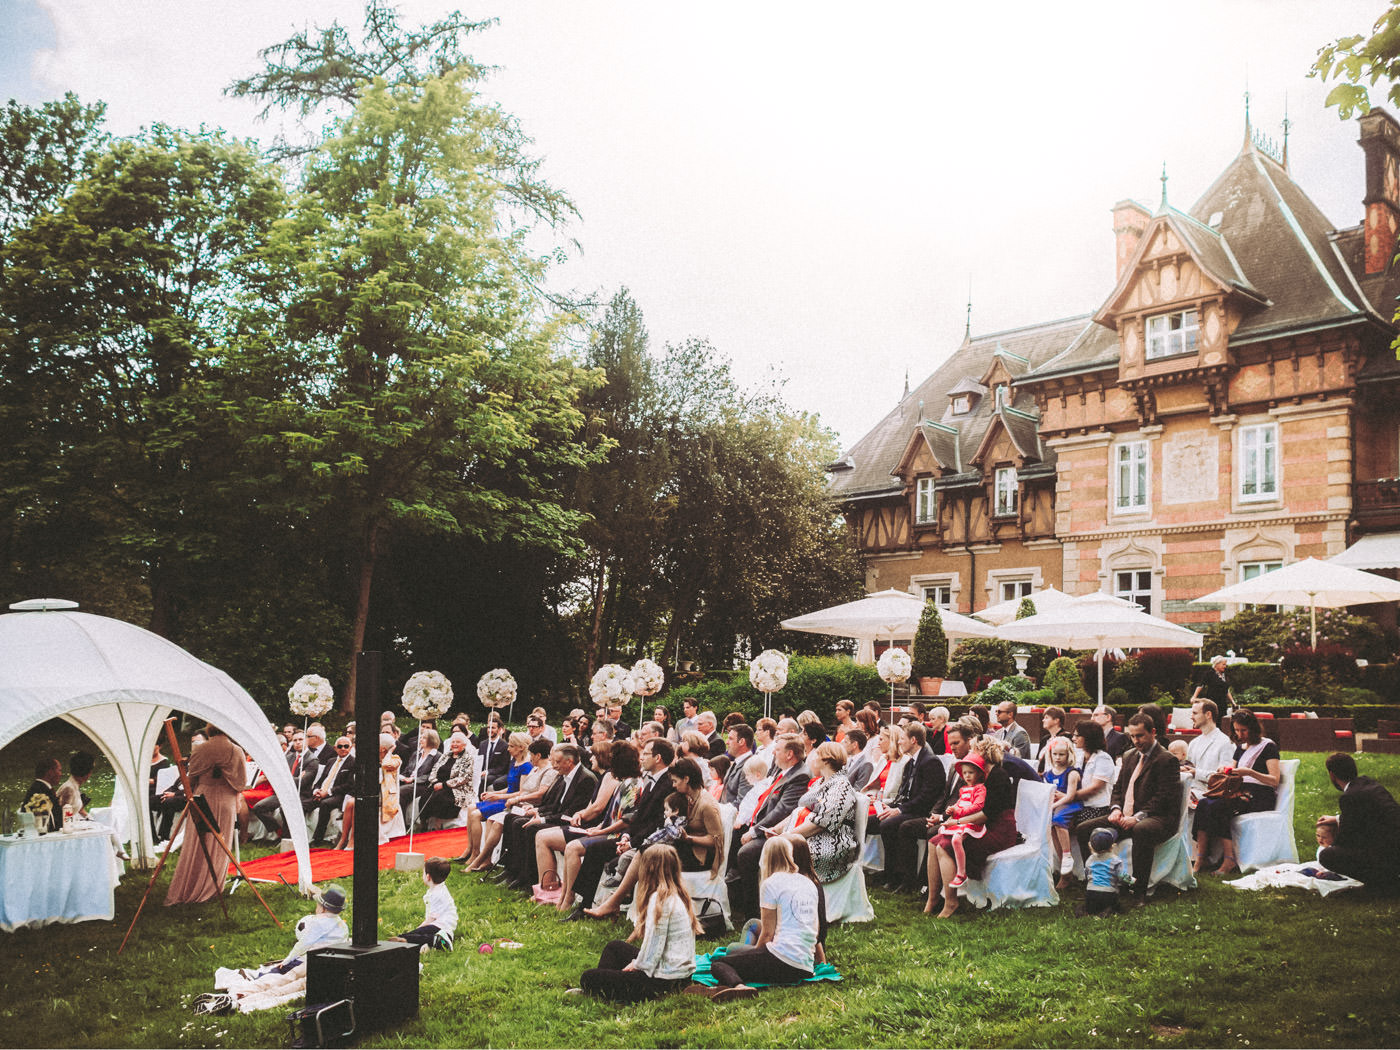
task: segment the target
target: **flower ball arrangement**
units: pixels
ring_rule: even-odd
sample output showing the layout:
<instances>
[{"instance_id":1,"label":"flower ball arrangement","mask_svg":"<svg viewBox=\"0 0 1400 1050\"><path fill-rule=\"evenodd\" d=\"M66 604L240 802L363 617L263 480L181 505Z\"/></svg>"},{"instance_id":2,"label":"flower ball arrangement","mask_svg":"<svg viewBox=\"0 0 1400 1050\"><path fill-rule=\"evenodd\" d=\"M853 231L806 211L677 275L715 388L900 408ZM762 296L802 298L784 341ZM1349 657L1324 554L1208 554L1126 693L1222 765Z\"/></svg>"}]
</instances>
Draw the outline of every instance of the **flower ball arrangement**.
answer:
<instances>
[{"instance_id":1,"label":"flower ball arrangement","mask_svg":"<svg viewBox=\"0 0 1400 1050\"><path fill-rule=\"evenodd\" d=\"M646 658L637 661L632 668L630 675L633 685L633 691L635 695L646 697L654 695L661 689L664 682L664 671L656 662Z\"/></svg>"},{"instance_id":2,"label":"flower ball arrangement","mask_svg":"<svg viewBox=\"0 0 1400 1050\"><path fill-rule=\"evenodd\" d=\"M402 695L402 706L418 721L436 720L450 708L454 697L451 683L440 671L425 672L421 671L412 675L405 684Z\"/></svg>"},{"instance_id":3,"label":"flower ball arrangement","mask_svg":"<svg viewBox=\"0 0 1400 1050\"><path fill-rule=\"evenodd\" d=\"M591 680L589 687L590 696L596 705L605 706L614 703L624 702L634 694L635 684L630 673L618 664L606 664L599 668Z\"/></svg>"},{"instance_id":4,"label":"flower ball arrangement","mask_svg":"<svg viewBox=\"0 0 1400 1050\"><path fill-rule=\"evenodd\" d=\"M307 674L298 679L288 691L288 697L291 710L294 714L309 718L320 717L332 708L334 701L333 687L326 678L313 674Z\"/></svg>"},{"instance_id":5,"label":"flower ball arrangement","mask_svg":"<svg viewBox=\"0 0 1400 1050\"><path fill-rule=\"evenodd\" d=\"M905 650L897 647L892 647L884 652L879 659L877 665L877 671L882 680L891 684L902 683L908 680L912 669L911 658Z\"/></svg>"},{"instance_id":6,"label":"flower ball arrangement","mask_svg":"<svg viewBox=\"0 0 1400 1050\"><path fill-rule=\"evenodd\" d=\"M498 668L489 671L480 678L477 684L477 695L483 705L489 708L509 707L517 697L517 683L509 671L503 668Z\"/></svg>"},{"instance_id":7,"label":"flower ball arrangement","mask_svg":"<svg viewBox=\"0 0 1400 1050\"><path fill-rule=\"evenodd\" d=\"M762 652L751 662L749 678L754 688L763 693L772 693L780 690L786 685L789 665L787 657L781 651L770 649Z\"/></svg>"}]
</instances>

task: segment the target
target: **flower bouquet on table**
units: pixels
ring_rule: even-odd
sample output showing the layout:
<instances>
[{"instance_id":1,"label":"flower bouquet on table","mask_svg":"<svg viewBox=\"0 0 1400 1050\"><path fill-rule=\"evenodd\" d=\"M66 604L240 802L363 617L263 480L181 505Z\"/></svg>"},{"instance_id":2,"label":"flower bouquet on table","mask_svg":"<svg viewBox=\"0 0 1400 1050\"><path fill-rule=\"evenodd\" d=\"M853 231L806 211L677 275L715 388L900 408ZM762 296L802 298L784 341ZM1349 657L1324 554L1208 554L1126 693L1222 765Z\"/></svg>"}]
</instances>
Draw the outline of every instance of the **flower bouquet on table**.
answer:
<instances>
[{"instance_id":1,"label":"flower bouquet on table","mask_svg":"<svg viewBox=\"0 0 1400 1050\"><path fill-rule=\"evenodd\" d=\"M499 668L488 671L477 682L477 696L485 707L495 709L512 705L517 695L517 682L507 669Z\"/></svg>"},{"instance_id":2,"label":"flower bouquet on table","mask_svg":"<svg viewBox=\"0 0 1400 1050\"><path fill-rule=\"evenodd\" d=\"M630 673L618 664L604 664L594 675L589 686L590 696L597 706L607 706L614 703L626 703L635 692L635 683Z\"/></svg>"},{"instance_id":3,"label":"flower bouquet on table","mask_svg":"<svg viewBox=\"0 0 1400 1050\"><path fill-rule=\"evenodd\" d=\"M288 698L291 711L305 718L317 718L330 710L334 702L334 693L330 682L320 675L308 674L298 679L288 691Z\"/></svg>"},{"instance_id":4,"label":"flower bouquet on table","mask_svg":"<svg viewBox=\"0 0 1400 1050\"><path fill-rule=\"evenodd\" d=\"M402 693L402 705L417 721L436 720L450 708L454 695L451 683L440 671L420 671L412 675L405 684Z\"/></svg>"},{"instance_id":5,"label":"flower bouquet on table","mask_svg":"<svg viewBox=\"0 0 1400 1050\"><path fill-rule=\"evenodd\" d=\"M39 792L34 792L21 807L21 811L29 813L33 816L35 825L40 834L44 834L48 828L52 812L52 801L46 794Z\"/></svg>"}]
</instances>

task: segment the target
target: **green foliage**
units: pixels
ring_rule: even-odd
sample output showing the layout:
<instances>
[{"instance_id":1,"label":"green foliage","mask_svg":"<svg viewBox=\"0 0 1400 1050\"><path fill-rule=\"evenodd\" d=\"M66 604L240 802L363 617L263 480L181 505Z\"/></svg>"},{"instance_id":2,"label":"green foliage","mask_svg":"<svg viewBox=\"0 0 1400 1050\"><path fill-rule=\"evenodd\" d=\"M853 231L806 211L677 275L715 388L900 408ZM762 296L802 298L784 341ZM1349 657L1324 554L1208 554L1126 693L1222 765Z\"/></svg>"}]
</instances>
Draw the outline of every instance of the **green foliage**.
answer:
<instances>
[{"instance_id":1,"label":"green foliage","mask_svg":"<svg viewBox=\"0 0 1400 1050\"><path fill-rule=\"evenodd\" d=\"M1015 618L1018 620L1027 618L1036 615L1036 607L1032 598L1028 596L1022 598L1019 604Z\"/></svg>"},{"instance_id":2,"label":"green foliage","mask_svg":"<svg viewBox=\"0 0 1400 1050\"><path fill-rule=\"evenodd\" d=\"M994 709L996 705L1008 700L1021 704L1031 702L1025 698L1037 691L1034 682L1026 678L1013 675L1002 678L976 695L975 701L985 705L990 709Z\"/></svg>"},{"instance_id":3,"label":"green foliage","mask_svg":"<svg viewBox=\"0 0 1400 1050\"><path fill-rule=\"evenodd\" d=\"M1295 695L1321 697L1331 694L1335 689L1355 683L1360 676L1352 651L1339 645L1320 643L1315 649L1305 646L1290 646L1283 651L1280 662L1285 691Z\"/></svg>"},{"instance_id":4,"label":"green foliage","mask_svg":"<svg viewBox=\"0 0 1400 1050\"><path fill-rule=\"evenodd\" d=\"M949 677L962 681L975 688L975 682L989 678L1002 678L1016 675L1015 662L1012 654L1014 648L1011 643L996 639L969 638L960 641L954 651L949 664Z\"/></svg>"},{"instance_id":5,"label":"green foliage","mask_svg":"<svg viewBox=\"0 0 1400 1050\"><path fill-rule=\"evenodd\" d=\"M857 665L849 657L837 656L812 657L794 656L790 658L788 683L783 690L773 694L773 711L789 708L796 712L810 709L829 725L835 722L834 706L839 699L850 699L859 707L870 700L888 700L889 688L879 677L874 665ZM763 699L749 682L747 669L730 674L707 672L704 682L679 686L667 693L666 704L674 720L680 718L682 697L695 696L703 709L711 709L720 718L734 709L743 712L752 724L762 713Z\"/></svg>"},{"instance_id":6,"label":"green foliage","mask_svg":"<svg viewBox=\"0 0 1400 1050\"><path fill-rule=\"evenodd\" d=\"M1090 702L1090 698L1084 687L1077 662L1073 657L1064 656L1051 660L1044 677L1044 686L1055 696L1055 703L1061 706L1082 706Z\"/></svg>"},{"instance_id":7,"label":"green foliage","mask_svg":"<svg viewBox=\"0 0 1400 1050\"><path fill-rule=\"evenodd\" d=\"M1288 612L1269 612L1247 609L1213 627L1205 636L1204 653L1206 657L1230 651L1256 662L1276 662L1285 648L1311 644L1311 614L1305 609ZM1384 628L1370 618L1353 615L1342 609L1318 609L1317 614L1317 634L1319 645L1326 643L1338 645L1351 650L1357 657L1374 662L1384 662L1392 659L1400 642L1395 633Z\"/></svg>"},{"instance_id":8,"label":"green foliage","mask_svg":"<svg viewBox=\"0 0 1400 1050\"><path fill-rule=\"evenodd\" d=\"M1237 698L1243 690L1256 686L1268 688L1274 695L1279 693L1284 689L1282 669L1275 663L1237 663L1228 666L1226 675ZM1200 682L1211 670L1211 666L1207 661L1192 664L1191 675L1193 681Z\"/></svg>"},{"instance_id":9,"label":"green foliage","mask_svg":"<svg viewBox=\"0 0 1400 1050\"><path fill-rule=\"evenodd\" d=\"M1321 48L1308 75L1325 81L1330 79L1339 81L1326 96L1325 105L1337 107L1339 118L1348 120L1358 111L1364 115L1371 107L1370 89L1382 81L1390 83L1385 96L1394 105L1400 106L1400 5L1393 1L1374 23L1371 35L1357 34L1342 37Z\"/></svg>"},{"instance_id":10,"label":"green foliage","mask_svg":"<svg viewBox=\"0 0 1400 1050\"><path fill-rule=\"evenodd\" d=\"M1126 710L1132 703L1129 692L1124 688L1115 686L1107 691L1104 698L1104 703L1118 711Z\"/></svg>"},{"instance_id":11,"label":"green foliage","mask_svg":"<svg viewBox=\"0 0 1400 1050\"><path fill-rule=\"evenodd\" d=\"M912 678L927 677L941 678L947 676L948 660L948 641L942 625L941 616L936 604L931 600L925 602L913 642L911 656Z\"/></svg>"},{"instance_id":12,"label":"green foliage","mask_svg":"<svg viewBox=\"0 0 1400 1050\"><path fill-rule=\"evenodd\" d=\"M41 215L52 213L86 169L92 152L107 140L101 128L106 104L84 105L70 91L60 100L47 101L36 107L23 106L12 98L0 113L0 245L7 241L13 231L28 225Z\"/></svg>"},{"instance_id":13,"label":"green foliage","mask_svg":"<svg viewBox=\"0 0 1400 1050\"><path fill-rule=\"evenodd\" d=\"M1267 685L1254 685L1241 689L1232 686L1231 690L1239 705L1248 708L1269 703L1277 694L1273 688Z\"/></svg>"}]
</instances>

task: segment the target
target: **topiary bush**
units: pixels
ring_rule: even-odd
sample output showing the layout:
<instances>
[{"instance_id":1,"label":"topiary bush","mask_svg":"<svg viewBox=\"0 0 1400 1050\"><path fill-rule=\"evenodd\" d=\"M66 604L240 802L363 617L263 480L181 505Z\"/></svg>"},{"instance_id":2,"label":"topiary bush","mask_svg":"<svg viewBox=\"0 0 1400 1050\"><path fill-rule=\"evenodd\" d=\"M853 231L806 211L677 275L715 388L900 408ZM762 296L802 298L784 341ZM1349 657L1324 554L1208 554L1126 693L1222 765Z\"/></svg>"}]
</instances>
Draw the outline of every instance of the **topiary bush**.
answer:
<instances>
[{"instance_id":1,"label":"topiary bush","mask_svg":"<svg viewBox=\"0 0 1400 1050\"><path fill-rule=\"evenodd\" d=\"M934 678L947 677L948 661L948 640L942 625L941 616L936 604L930 599L925 604L913 642L911 655L912 673L913 678L929 677Z\"/></svg>"},{"instance_id":2,"label":"topiary bush","mask_svg":"<svg viewBox=\"0 0 1400 1050\"><path fill-rule=\"evenodd\" d=\"M1015 663L1012 654L1013 648L1010 643L996 639L981 639L973 638L964 640L957 645L949 662L949 677L966 682L974 682L979 679L998 678L1015 675Z\"/></svg>"},{"instance_id":3,"label":"topiary bush","mask_svg":"<svg viewBox=\"0 0 1400 1050\"><path fill-rule=\"evenodd\" d=\"M1104 703L1120 712L1131 706L1132 702L1128 692L1122 688L1116 687L1109 690L1105 695Z\"/></svg>"},{"instance_id":4,"label":"topiary bush","mask_svg":"<svg viewBox=\"0 0 1400 1050\"><path fill-rule=\"evenodd\" d=\"M1081 706L1089 702L1089 696L1084 687L1078 665L1074 658L1062 656L1052 660L1047 668L1044 679L1044 686L1055 697L1055 702L1061 706Z\"/></svg>"}]
</instances>

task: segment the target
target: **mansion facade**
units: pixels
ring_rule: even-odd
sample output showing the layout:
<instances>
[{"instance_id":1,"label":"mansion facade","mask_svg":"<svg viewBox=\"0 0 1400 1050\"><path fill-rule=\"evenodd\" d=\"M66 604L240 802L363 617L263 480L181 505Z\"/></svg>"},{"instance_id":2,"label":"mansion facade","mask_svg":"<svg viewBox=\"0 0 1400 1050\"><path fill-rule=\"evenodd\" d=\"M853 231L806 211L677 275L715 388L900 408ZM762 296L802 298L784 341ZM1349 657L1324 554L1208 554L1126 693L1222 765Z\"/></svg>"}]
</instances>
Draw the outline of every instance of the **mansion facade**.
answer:
<instances>
[{"instance_id":1,"label":"mansion facade","mask_svg":"<svg viewBox=\"0 0 1400 1050\"><path fill-rule=\"evenodd\" d=\"M1051 584L1073 595L1106 589L1176 622L1204 629L1234 609L1188 604L1197 596L1305 557L1334 557L1362 536L1400 530L1400 366L1391 347L1400 273L1393 261L1400 225L1400 122L1375 108L1359 122L1367 186L1360 225L1336 230L1290 177L1285 163L1246 133L1244 148L1189 211L1122 201L1112 209L1118 282L1095 312L984 336L972 336L830 468L831 487L866 563L866 590L907 589L969 614Z\"/></svg>"}]
</instances>

